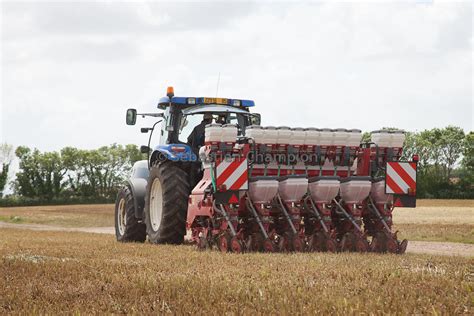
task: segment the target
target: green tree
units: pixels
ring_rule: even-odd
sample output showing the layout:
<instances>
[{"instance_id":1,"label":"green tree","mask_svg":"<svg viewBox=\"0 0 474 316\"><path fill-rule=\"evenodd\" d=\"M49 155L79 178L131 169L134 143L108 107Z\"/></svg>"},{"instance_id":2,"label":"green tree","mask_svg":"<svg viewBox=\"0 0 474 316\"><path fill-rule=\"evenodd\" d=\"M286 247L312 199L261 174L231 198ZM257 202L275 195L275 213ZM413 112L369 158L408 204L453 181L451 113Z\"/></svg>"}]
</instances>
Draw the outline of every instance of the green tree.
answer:
<instances>
[{"instance_id":1,"label":"green tree","mask_svg":"<svg viewBox=\"0 0 474 316\"><path fill-rule=\"evenodd\" d=\"M363 132L362 135L361 143L370 142L371 138L371 136L370 132Z\"/></svg>"},{"instance_id":2,"label":"green tree","mask_svg":"<svg viewBox=\"0 0 474 316\"><path fill-rule=\"evenodd\" d=\"M9 167L10 167L9 164L5 164L5 163L1 165L0 176L0 196L1 198L3 196L3 192L5 188L8 181Z\"/></svg>"},{"instance_id":3,"label":"green tree","mask_svg":"<svg viewBox=\"0 0 474 316\"><path fill-rule=\"evenodd\" d=\"M464 132L460 127L449 126L442 129L438 128L412 133L407 133L404 149L403 159L410 159L413 154L419 154L417 190L420 197L440 197L465 196L462 192L465 188L461 189L450 182L453 171L459 163L462 156L469 156L465 151L467 145Z\"/></svg>"},{"instance_id":4,"label":"green tree","mask_svg":"<svg viewBox=\"0 0 474 316\"><path fill-rule=\"evenodd\" d=\"M48 152L42 153L36 149L32 150L27 147L21 146L16 149L16 154L20 161L20 170L17 174L17 177L15 185L17 193L26 197L38 197L47 200L51 200L60 195L66 186L63 180L67 170L64 165L61 156L58 152Z\"/></svg>"},{"instance_id":5,"label":"green tree","mask_svg":"<svg viewBox=\"0 0 474 316\"><path fill-rule=\"evenodd\" d=\"M472 172L474 172L474 132L471 132L465 136L464 145L462 165L467 169Z\"/></svg>"},{"instance_id":6,"label":"green tree","mask_svg":"<svg viewBox=\"0 0 474 316\"><path fill-rule=\"evenodd\" d=\"M17 193L26 197L34 197L49 200L60 197L76 196L89 197L112 197L116 194L116 190L123 182L135 161L143 159L143 155L135 145L128 145L124 146L115 144L91 150L84 150L71 147L65 147L59 152L41 152L36 149L32 150L21 146L17 148L16 154L20 161L20 171L18 172L15 186Z\"/></svg>"},{"instance_id":7,"label":"green tree","mask_svg":"<svg viewBox=\"0 0 474 316\"><path fill-rule=\"evenodd\" d=\"M452 126L448 126L440 131L440 136L437 143L440 149L440 162L444 171L445 178L449 179L452 171L454 167L461 157L465 146L465 133L461 128Z\"/></svg>"},{"instance_id":8,"label":"green tree","mask_svg":"<svg viewBox=\"0 0 474 316\"><path fill-rule=\"evenodd\" d=\"M73 147L66 147L61 150L61 154L65 168L68 170L65 176L66 177L65 181L67 182L67 190L69 191L69 195L79 195L81 185L83 178L83 172L80 166L79 161L80 161L84 151Z\"/></svg>"},{"instance_id":9,"label":"green tree","mask_svg":"<svg viewBox=\"0 0 474 316\"><path fill-rule=\"evenodd\" d=\"M73 194L83 196L111 197L115 195L117 187L121 185L128 174L134 162L145 158L136 145L127 145L125 146L113 144L113 145L91 150L82 150L70 147L64 148L61 152L64 162L68 169L67 178L69 189Z\"/></svg>"},{"instance_id":10,"label":"green tree","mask_svg":"<svg viewBox=\"0 0 474 316\"><path fill-rule=\"evenodd\" d=\"M10 167L13 157L13 148L10 144L2 143L4 144L0 144L0 197L4 196L3 195L3 192L8 182L9 177Z\"/></svg>"},{"instance_id":11,"label":"green tree","mask_svg":"<svg viewBox=\"0 0 474 316\"><path fill-rule=\"evenodd\" d=\"M464 191L474 192L474 132L470 132L470 133L466 135L464 142L463 149L464 147L463 154L463 158L461 163L461 167L458 171L458 175L461 181L460 186L464 187Z\"/></svg>"}]
</instances>

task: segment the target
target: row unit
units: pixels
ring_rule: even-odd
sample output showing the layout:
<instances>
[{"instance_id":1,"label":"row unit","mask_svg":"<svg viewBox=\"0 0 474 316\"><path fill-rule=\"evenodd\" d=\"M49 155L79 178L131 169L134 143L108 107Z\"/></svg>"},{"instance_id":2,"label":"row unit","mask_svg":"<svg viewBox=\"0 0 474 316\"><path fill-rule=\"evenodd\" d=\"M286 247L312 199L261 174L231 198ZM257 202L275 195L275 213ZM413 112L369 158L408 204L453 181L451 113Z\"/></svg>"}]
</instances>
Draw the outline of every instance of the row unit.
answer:
<instances>
[{"instance_id":1,"label":"row unit","mask_svg":"<svg viewBox=\"0 0 474 316\"><path fill-rule=\"evenodd\" d=\"M385 194L385 182L382 178L374 182L370 177L358 176L354 176L346 178L332 177L328 176L308 178L294 175L295 176L278 177L258 177L252 178L249 182L249 193L250 197L254 203L269 203L279 193L284 202L299 202L308 191L316 203L329 203L340 193L342 200L348 203L355 204L360 203L364 200L371 194L376 203L386 203L391 197Z\"/></svg>"}]
</instances>

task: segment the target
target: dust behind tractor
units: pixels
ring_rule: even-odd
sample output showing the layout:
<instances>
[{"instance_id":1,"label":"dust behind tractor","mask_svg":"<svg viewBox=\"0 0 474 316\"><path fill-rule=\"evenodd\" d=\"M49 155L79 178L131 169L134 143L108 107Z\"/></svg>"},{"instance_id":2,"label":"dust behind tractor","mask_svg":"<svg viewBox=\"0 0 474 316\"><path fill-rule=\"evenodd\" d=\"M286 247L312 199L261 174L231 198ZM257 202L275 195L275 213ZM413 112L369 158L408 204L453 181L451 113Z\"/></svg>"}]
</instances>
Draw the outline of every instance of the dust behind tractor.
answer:
<instances>
[{"instance_id":1,"label":"dust behind tractor","mask_svg":"<svg viewBox=\"0 0 474 316\"><path fill-rule=\"evenodd\" d=\"M169 87L167 97L161 99L157 107L164 112L138 114L133 109L127 110L127 124L134 125L138 115L157 117L161 125L159 145L151 149L150 144L156 124L150 128L142 128L142 132L151 132L148 146L142 146L142 151L149 154L148 161L137 163L130 178L118 196L116 206L116 234L119 241L144 241L146 237L153 243L182 243L187 232L192 242L200 249L216 248L223 252L236 252L263 251L267 252L322 251L332 252L343 251L404 253L408 242L398 240L397 233L392 231L392 213L395 207L415 207L417 156L410 161L401 161L405 133L398 130L383 130L371 132L371 141L362 142L362 132L357 129L300 128L260 126L260 115L249 113L254 101L235 99L183 97L175 97L173 89ZM190 130L201 123L202 139L198 146L189 140Z\"/></svg>"}]
</instances>

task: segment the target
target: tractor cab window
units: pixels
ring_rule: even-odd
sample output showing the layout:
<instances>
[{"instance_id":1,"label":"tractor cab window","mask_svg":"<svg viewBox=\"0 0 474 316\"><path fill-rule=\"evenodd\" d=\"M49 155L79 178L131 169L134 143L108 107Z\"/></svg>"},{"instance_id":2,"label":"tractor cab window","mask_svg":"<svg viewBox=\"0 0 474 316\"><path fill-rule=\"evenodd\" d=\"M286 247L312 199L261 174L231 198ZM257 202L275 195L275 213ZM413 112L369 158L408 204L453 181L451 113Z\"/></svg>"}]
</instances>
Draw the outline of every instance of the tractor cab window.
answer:
<instances>
[{"instance_id":1,"label":"tractor cab window","mask_svg":"<svg viewBox=\"0 0 474 316\"><path fill-rule=\"evenodd\" d=\"M188 138L196 126L200 124L203 120L203 114L195 114L193 115L182 116L181 119L180 126L179 141L187 144Z\"/></svg>"},{"instance_id":2,"label":"tractor cab window","mask_svg":"<svg viewBox=\"0 0 474 316\"><path fill-rule=\"evenodd\" d=\"M244 127L248 125L246 122L246 117L242 115L239 115L231 113L230 115L229 113L226 122L226 124L232 124L237 125L238 129L238 136L243 136L244 134Z\"/></svg>"},{"instance_id":3,"label":"tractor cab window","mask_svg":"<svg viewBox=\"0 0 474 316\"><path fill-rule=\"evenodd\" d=\"M180 142L187 143L188 138L191 134L195 127L200 124L203 120L204 114L194 114L194 115L181 116L179 139ZM238 126L238 135L240 136L244 135L243 127L248 126L248 118L242 115L238 115L234 113L225 113L219 114L215 113L217 114L213 114L213 118L212 122L219 124L233 124Z\"/></svg>"},{"instance_id":4,"label":"tractor cab window","mask_svg":"<svg viewBox=\"0 0 474 316\"><path fill-rule=\"evenodd\" d=\"M237 125L238 127L238 134L239 136L243 135L243 128L241 127L245 127L247 125L245 116L241 115L238 115L234 113L224 113L226 114L221 114L215 115L215 120L214 118L215 123L222 124L230 124Z\"/></svg>"},{"instance_id":5,"label":"tractor cab window","mask_svg":"<svg viewBox=\"0 0 474 316\"><path fill-rule=\"evenodd\" d=\"M167 143L168 135L169 137L169 132L171 121L170 116L171 118L170 109L171 108L167 107L164 113L163 123L162 121L161 126L161 127L159 139L159 144L162 145Z\"/></svg>"}]
</instances>

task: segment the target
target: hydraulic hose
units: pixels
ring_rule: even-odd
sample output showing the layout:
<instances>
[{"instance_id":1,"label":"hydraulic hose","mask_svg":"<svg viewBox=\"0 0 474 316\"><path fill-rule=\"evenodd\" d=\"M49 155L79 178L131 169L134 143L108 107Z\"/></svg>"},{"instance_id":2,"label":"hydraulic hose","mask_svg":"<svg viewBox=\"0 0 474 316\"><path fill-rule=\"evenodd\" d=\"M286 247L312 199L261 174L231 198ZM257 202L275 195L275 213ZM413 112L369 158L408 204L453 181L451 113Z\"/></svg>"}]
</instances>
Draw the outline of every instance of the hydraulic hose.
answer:
<instances>
[{"instance_id":1,"label":"hydraulic hose","mask_svg":"<svg viewBox=\"0 0 474 316\"><path fill-rule=\"evenodd\" d=\"M211 178L211 182L215 193L217 191L217 187L216 182L214 175L213 168L211 163L210 170Z\"/></svg>"}]
</instances>

